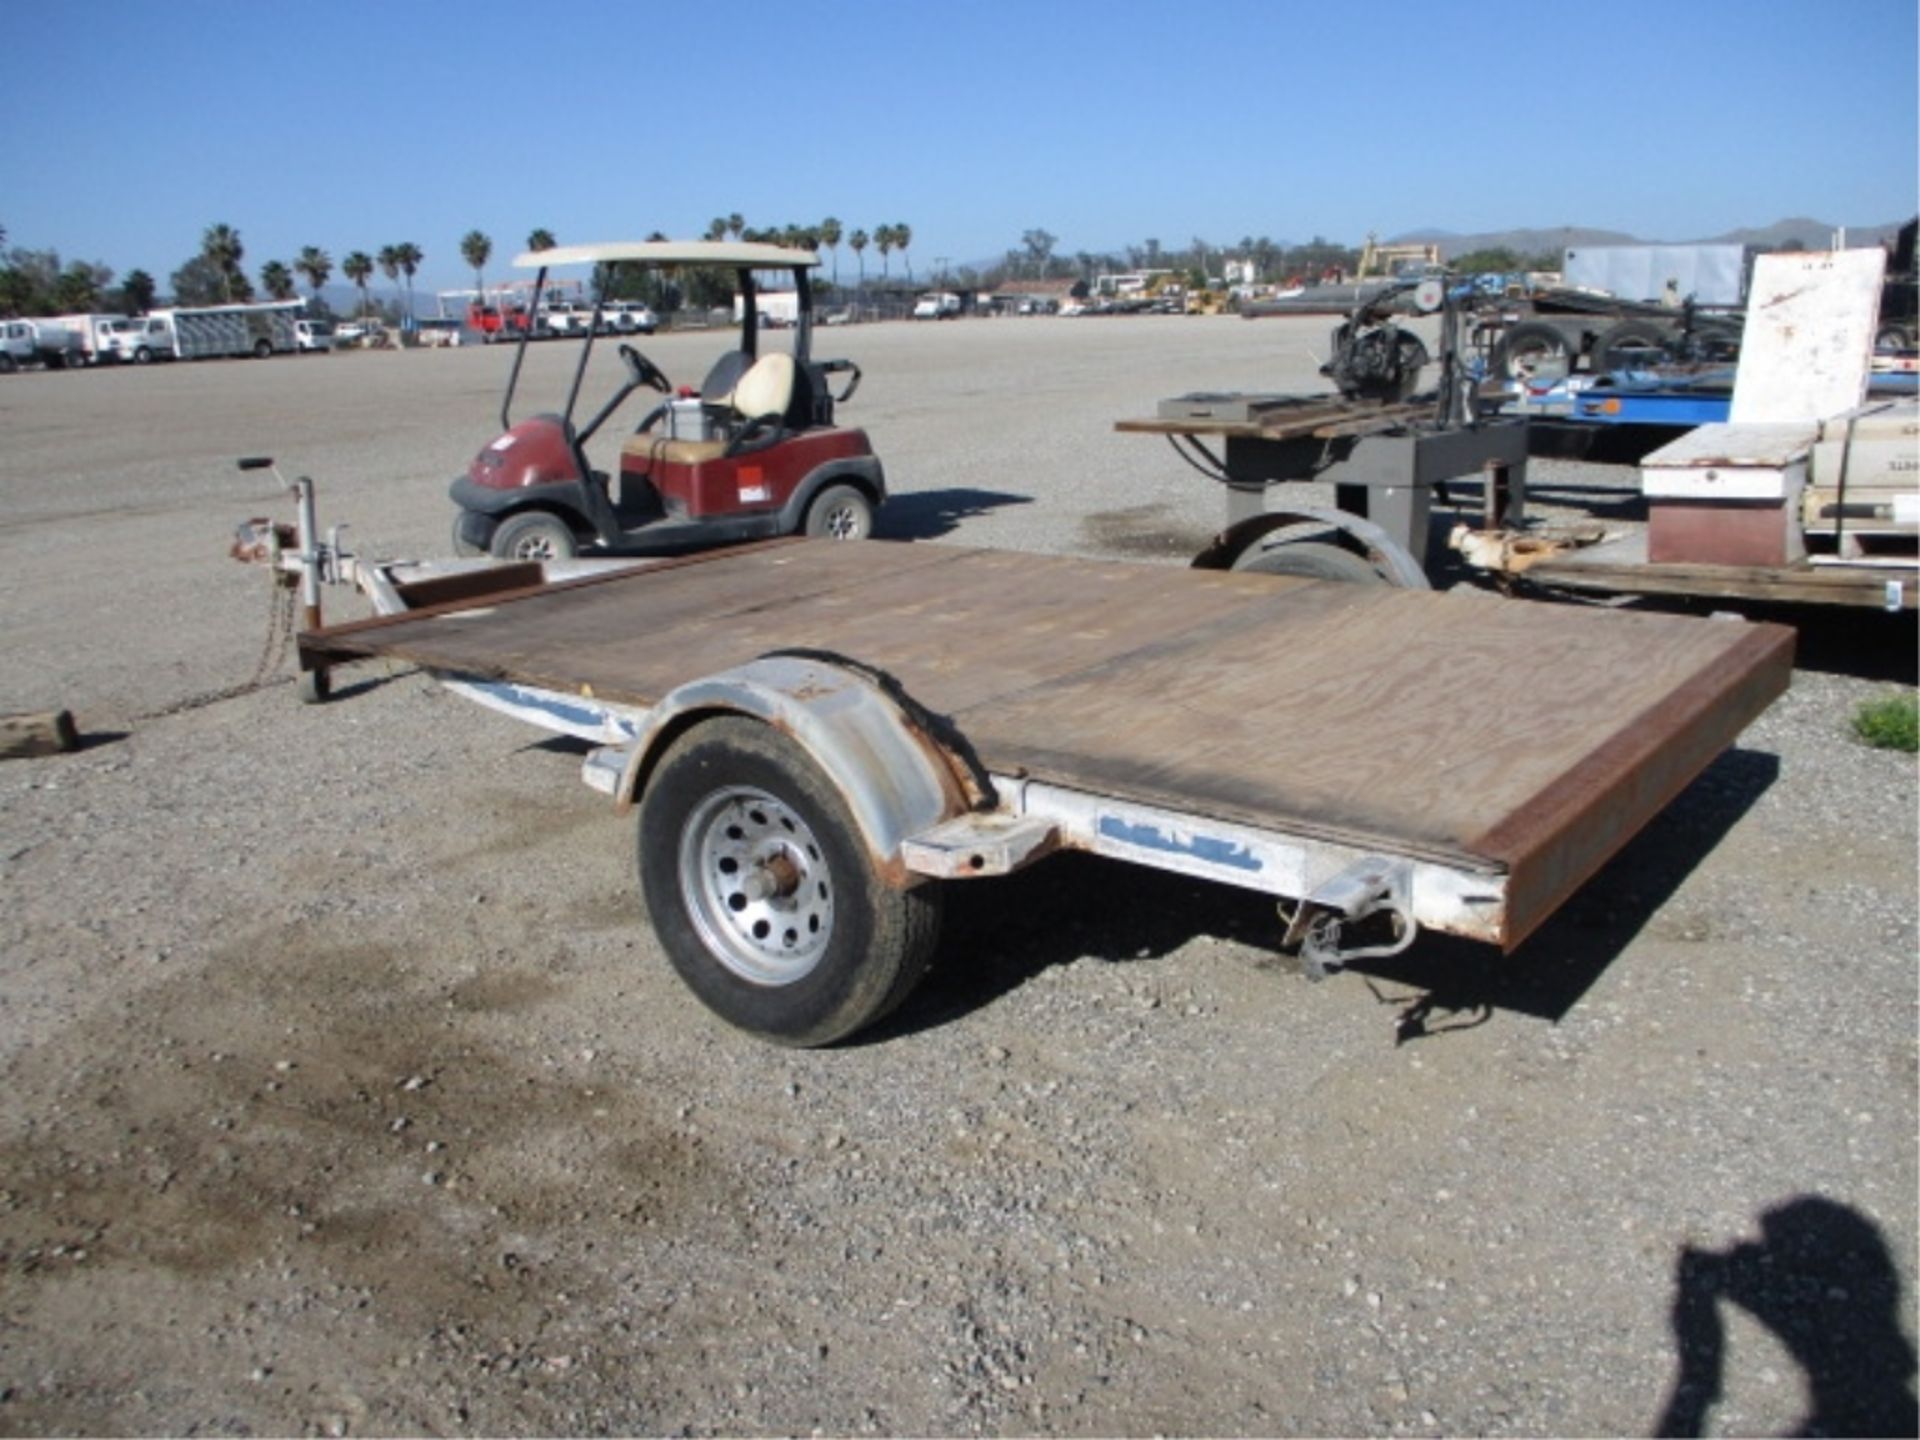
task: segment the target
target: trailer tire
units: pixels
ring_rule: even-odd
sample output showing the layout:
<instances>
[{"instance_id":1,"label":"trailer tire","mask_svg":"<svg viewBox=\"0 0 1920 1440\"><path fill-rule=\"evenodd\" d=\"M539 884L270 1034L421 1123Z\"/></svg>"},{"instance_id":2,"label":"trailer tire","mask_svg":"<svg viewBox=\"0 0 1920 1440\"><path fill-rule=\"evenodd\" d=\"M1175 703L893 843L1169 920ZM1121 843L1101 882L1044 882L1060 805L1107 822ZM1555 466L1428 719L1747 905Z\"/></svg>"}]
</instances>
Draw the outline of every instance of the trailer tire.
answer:
<instances>
[{"instance_id":1,"label":"trailer tire","mask_svg":"<svg viewBox=\"0 0 1920 1440\"><path fill-rule=\"evenodd\" d=\"M1654 322L1630 319L1619 322L1596 336L1591 347L1590 366L1594 374L1606 374L1633 364L1664 358L1673 332Z\"/></svg>"},{"instance_id":2,"label":"trailer tire","mask_svg":"<svg viewBox=\"0 0 1920 1440\"><path fill-rule=\"evenodd\" d=\"M643 899L653 927L675 970L703 1004L734 1027L783 1045L805 1047L832 1044L883 1017L909 994L928 966L938 937L941 897L935 884L898 888L880 876L841 793L800 745L759 720L728 716L700 723L673 742L650 777L639 808L638 867Z\"/></svg>"},{"instance_id":3,"label":"trailer tire","mask_svg":"<svg viewBox=\"0 0 1920 1440\"><path fill-rule=\"evenodd\" d=\"M13 355L9 353L0 352L0 374L13 374L17 368L17 363Z\"/></svg>"},{"instance_id":4,"label":"trailer tire","mask_svg":"<svg viewBox=\"0 0 1920 1440\"><path fill-rule=\"evenodd\" d=\"M1364 558L1336 544L1317 541L1291 541L1263 549L1256 543L1236 557L1231 568L1239 571L1383 586L1389 582Z\"/></svg>"},{"instance_id":5,"label":"trailer tire","mask_svg":"<svg viewBox=\"0 0 1920 1440\"><path fill-rule=\"evenodd\" d=\"M504 519L493 533L488 552L496 558L520 560L556 560L573 558L579 551L578 539L564 519L545 511L525 511Z\"/></svg>"},{"instance_id":6,"label":"trailer tire","mask_svg":"<svg viewBox=\"0 0 1920 1440\"><path fill-rule=\"evenodd\" d=\"M1496 377L1509 380L1530 380L1541 362L1564 356L1566 371L1571 374L1577 354L1566 335L1555 326L1539 322L1521 322L1510 327L1501 335L1492 353L1491 368Z\"/></svg>"},{"instance_id":7,"label":"trailer tire","mask_svg":"<svg viewBox=\"0 0 1920 1440\"><path fill-rule=\"evenodd\" d=\"M489 554L487 547L477 545L465 537L463 528L466 517L465 511L456 511L451 528L451 542L454 555L460 558L476 558Z\"/></svg>"},{"instance_id":8,"label":"trailer tire","mask_svg":"<svg viewBox=\"0 0 1920 1440\"><path fill-rule=\"evenodd\" d=\"M803 523L804 532L808 537L842 540L870 539L873 527L873 508L867 496L854 485L839 484L826 487L809 505Z\"/></svg>"},{"instance_id":9,"label":"trailer tire","mask_svg":"<svg viewBox=\"0 0 1920 1440\"><path fill-rule=\"evenodd\" d=\"M273 353L273 346L269 340L263 338L256 341L252 349L252 353L256 358L263 359L270 358Z\"/></svg>"}]
</instances>

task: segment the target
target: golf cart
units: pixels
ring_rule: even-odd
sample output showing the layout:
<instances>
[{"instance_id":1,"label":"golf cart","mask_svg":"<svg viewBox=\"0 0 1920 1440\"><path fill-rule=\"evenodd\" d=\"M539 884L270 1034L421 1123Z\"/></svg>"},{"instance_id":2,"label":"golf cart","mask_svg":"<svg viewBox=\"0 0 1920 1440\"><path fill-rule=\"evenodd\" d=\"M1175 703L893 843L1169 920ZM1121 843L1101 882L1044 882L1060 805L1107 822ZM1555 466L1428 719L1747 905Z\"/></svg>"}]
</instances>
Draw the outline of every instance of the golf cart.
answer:
<instances>
[{"instance_id":1,"label":"golf cart","mask_svg":"<svg viewBox=\"0 0 1920 1440\"><path fill-rule=\"evenodd\" d=\"M812 309L808 271L820 262L812 252L754 243L664 241L566 246L522 254L515 264L538 270L534 293L540 294L553 267L588 263L596 268L592 320L582 329L580 353L563 410L513 422L510 413L529 338L522 333L500 412L504 433L485 447L451 488L456 552L525 560L565 559L586 550L672 552L798 533L841 539L866 538L874 510L885 498L884 472L863 431L835 426L833 410L857 388L861 372L850 360L815 361L811 355ZM717 267L734 273L740 313L738 348L724 353L698 386L676 388L659 367L626 342L616 346L627 374L613 394L586 422L575 425L575 408L615 277L626 267ZM755 272L790 271L799 305L791 351L761 351ZM637 390L661 397L622 444L616 477L591 468L585 447ZM849 376L837 395L829 377Z\"/></svg>"}]
</instances>

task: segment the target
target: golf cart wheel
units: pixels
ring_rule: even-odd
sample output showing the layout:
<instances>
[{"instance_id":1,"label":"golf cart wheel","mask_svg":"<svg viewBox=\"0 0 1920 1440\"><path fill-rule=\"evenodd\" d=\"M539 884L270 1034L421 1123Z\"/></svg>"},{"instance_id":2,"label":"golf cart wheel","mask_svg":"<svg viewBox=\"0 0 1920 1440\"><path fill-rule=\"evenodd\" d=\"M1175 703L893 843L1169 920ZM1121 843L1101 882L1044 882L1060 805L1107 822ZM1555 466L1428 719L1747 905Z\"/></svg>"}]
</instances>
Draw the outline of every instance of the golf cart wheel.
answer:
<instances>
[{"instance_id":1,"label":"golf cart wheel","mask_svg":"<svg viewBox=\"0 0 1920 1440\"><path fill-rule=\"evenodd\" d=\"M639 874L643 898L656 934L680 977L710 1010L739 1029L787 1046L821 1046L844 1038L888 1013L909 993L927 968L938 935L940 892L929 883L902 890L883 881L838 790L799 745L760 721L728 716L699 724L671 745L646 786L639 810Z\"/></svg>"},{"instance_id":2,"label":"golf cart wheel","mask_svg":"<svg viewBox=\"0 0 1920 1440\"><path fill-rule=\"evenodd\" d=\"M574 558L580 548L572 529L560 518L547 512L531 511L512 516L503 521L493 533L488 552L498 559L547 561Z\"/></svg>"},{"instance_id":3,"label":"golf cart wheel","mask_svg":"<svg viewBox=\"0 0 1920 1440\"><path fill-rule=\"evenodd\" d=\"M873 510L870 502L861 491L851 485L834 485L826 488L810 505L805 518L804 533L810 537L849 540L870 538L873 526Z\"/></svg>"},{"instance_id":4,"label":"golf cart wheel","mask_svg":"<svg viewBox=\"0 0 1920 1440\"><path fill-rule=\"evenodd\" d=\"M1389 582L1362 557L1336 544L1312 541L1293 541L1262 549L1256 544L1241 553L1233 562L1233 570L1351 583L1382 585Z\"/></svg>"}]
</instances>

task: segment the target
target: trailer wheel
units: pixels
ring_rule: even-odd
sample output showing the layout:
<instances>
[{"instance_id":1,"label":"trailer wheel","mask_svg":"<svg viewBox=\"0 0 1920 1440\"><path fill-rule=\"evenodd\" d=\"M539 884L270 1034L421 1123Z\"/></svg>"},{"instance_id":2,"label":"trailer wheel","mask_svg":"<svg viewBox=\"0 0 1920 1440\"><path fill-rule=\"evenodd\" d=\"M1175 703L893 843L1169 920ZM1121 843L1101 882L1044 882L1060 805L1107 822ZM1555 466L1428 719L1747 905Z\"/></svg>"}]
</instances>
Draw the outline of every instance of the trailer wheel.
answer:
<instances>
[{"instance_id":1,"label":"trailer wheel","mask_svg":"<svg viewBox=\"0 0 1920 1440\"><path fill-rule=\"evenodd\" d=\"M451 529L451 540L453 552L459 558L475 558L486 555L488 551L486 547L477 544L465 537L464 528L466 512L456 510Z\"/></svg>"},{"instance_id":2,"label":"trailer wheel","mask_svg":"<svg viewBox=\"0 0 1920 1440\"><path fill-rule=\"evenodd\" d=\"M579 546L573 531L560 517L544 511L529 511L508 517L495 530L488 549L494 557L502 559L547 561L572 558L578 554Z\"/></svg>"},{"instance_id":3,"label":"trailer wheel","mask_svg":"<svg viewBox=\"0 0 1920 1440\"><path fill-rule=\"evenodd\" d=\"M798 744L759 721L727 716L700 724L673 743L650 779L640 804L638 861L642 894L654 929L678 974L706 1006L733 1026L783 1045L820 1046L842 1039L891 1011L923 976L939 933L940 892L930 883L903 890L883 881L837 788Z\"/></svg>"},{"instance_id":4,"label":"trailer wheel","mask_svg":"<svg viewBox=\"0 0 1920 1440\"><path fill-rule=\"evenodd\" d=\"M10 353L0 352L0 374L13 374L17 368L17 363Z\"/></svg>"},{"instance_id":5,"label":"trailer wheel","mask_svg":"<svg viewBox=\"0 0 1920 1440\"><path fill-rule=\"evenodd\" d=\"M873 524L873 509L867 497L856 487L842 484L829 486L816 497L809 507L804 520L804 533L811 537L844 540L864 539L871 536Z\"/></svg>"},{"instance_id":6,"label":"trailer wheel","mask_svg":"<svg viewBox=\"0 0 1920 1440\"><path fill-rule=\"evenodd\" d=\"M1592 372L1599 374L1657 364L1664 360L1671 332L1657 323L1641 320L1624 320L1600 333L1592 344L1590 361Z\"/></svg>"},{"instance_id":7,"label":"trailer wheel","mask_svg":"<svg viewBox=\"0 0 1920 1440\"><path fill-rule=\"evenodd\" d=\"M1261 549L1257 544L1242 552L1233 562L1232 570L1382 586L1389 582L1362 557L1336 544L1314 541L1291 541Z\"/></svg>"},{"instance_id":8,"label":"trailer wheel","mask_svg":"<svg viewBox=\"0 0 1920 1440\"><path fill-rule=\"evenodd\" d=\"M1491 368L1497 377L1512 380L1530 381L1543 365L1557 359L1563 360L1568 374L1572 372L1575 354L1566 336L1554 326L1538 322L1521 322L1510 327L1501 335L1491 355Z\"/></svg>"},{"instance_id":9,"label":"trailer wheel","mask_svg":"<svg viewBox=\"0 0 1920 1440\"><path fill-rule=\"evenodd\" d=\"M256 341L252 352L255 357L261 359L270 358L274 350L269 340L263 338Z\"/></svg>"}]
</instances>

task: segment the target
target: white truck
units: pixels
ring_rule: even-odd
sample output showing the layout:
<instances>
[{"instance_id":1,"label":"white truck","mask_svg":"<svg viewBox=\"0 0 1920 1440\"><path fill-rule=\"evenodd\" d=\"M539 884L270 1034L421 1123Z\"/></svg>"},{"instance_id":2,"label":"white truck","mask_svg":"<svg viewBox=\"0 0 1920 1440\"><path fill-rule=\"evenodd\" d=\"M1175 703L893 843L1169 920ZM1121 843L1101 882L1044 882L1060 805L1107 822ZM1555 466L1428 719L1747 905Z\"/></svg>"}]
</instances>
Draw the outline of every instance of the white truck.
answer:
<instances>
[{"instance_id":1,"label":"white truck","mask_svg":"<svg viewBox=\"0 0 1920 1440\"><path fill-rule=\"evenodd\" d=\"M156 315L139 317L117 318L106 324L104 336L104 357L119 363L147 364L154 360L177 358L175 337L171 321Z\"/></svg>"},{"instance_id":2,"label":"white truck","mask_svg":"<svg viewBox=\"0 0 1920 1440\"><path fill-rule=\"evenodd\" d=\"M296 352L299 347L294 324L305 307L305 300L197 307L176 307L154 311L148 318L166 321L173 338L173 354L180 359L193 359L251 355L260 358Z\"/></svg>"},{"instance_id":3,"label":"white truck","mask_svg":"<svg viewBox=\"0 0 1920 1440\"><path fill-rule=\"evenodd\" d=\"M74 333L84 357L85 364L107 363L114 358L110 338L112 325L127 318L118 314L80 313L55 316L53 322L65 326Z\"/></svg>"},{"instance_id":4,"label":"white truck","mask_svg":"<svg viewBox=\"0 0 1920 1440\"><path fill-rule=\"evenodd\" d=\"M78 335L60 321L48 319L10 319L0 322L0 373L8 373L35 365L51 368L82 368L87 361Z\"/></svg>"},{"instance_id":5,"label":"white truck","mask_svg":"<svg viewBox=\"0 0 1920 1440\"><path fill-rule=\"evenodd\" d=\"M961 314L962 303L959 295L948 292L930 292L919 297L912 311L912 318L917 320L926 319L936 320L956 318Z\"/></svg>"}]
</instances>

